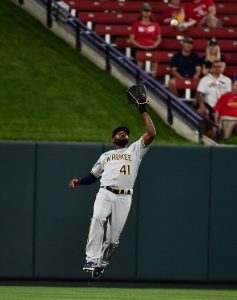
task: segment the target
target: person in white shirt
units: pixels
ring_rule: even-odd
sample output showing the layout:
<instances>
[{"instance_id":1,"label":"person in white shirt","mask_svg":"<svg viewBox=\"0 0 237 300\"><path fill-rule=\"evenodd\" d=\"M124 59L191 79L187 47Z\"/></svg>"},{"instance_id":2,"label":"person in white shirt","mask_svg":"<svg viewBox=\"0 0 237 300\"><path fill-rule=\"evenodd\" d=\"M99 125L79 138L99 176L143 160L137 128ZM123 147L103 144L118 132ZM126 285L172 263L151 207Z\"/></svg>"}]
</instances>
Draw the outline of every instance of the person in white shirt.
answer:
<instances>
[{"instance_id":1,"label":"person in white shirt","mask_svg":"<svg viewBox=\"0 0 237 300\"><path fill-rule=\"evenodd\" d=\"M211 66L210 71L207 75L201 78L197 87L196 96L196 107L199 112L204 115L212 119L213 120L214 113L213 108L220 97L224 94L231 91L231 79L228 77L222 74L222 61L214 61Z\"/></svg>"}]
</instances>

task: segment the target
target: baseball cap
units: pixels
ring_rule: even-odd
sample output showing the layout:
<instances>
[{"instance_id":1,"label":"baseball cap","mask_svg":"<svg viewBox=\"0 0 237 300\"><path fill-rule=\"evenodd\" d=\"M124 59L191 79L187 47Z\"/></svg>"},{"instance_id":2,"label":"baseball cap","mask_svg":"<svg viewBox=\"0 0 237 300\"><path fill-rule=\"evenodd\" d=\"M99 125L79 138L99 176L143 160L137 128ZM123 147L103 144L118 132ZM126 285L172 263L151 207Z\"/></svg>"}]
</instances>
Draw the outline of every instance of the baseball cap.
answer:
<instances>
[{"instance_id":1,"label":"baseball cap","mask_svg":"<svg viewBox=\"0 0 237 300\"><path fill-rule=\"evenodd\" d=\"M190 37L184 37L182 41L186 43L193 44L193 39Z\"/></svg>"},{"instance_id":2,"label":"baseball cap","mask_svg":"<svg viewBox=\"0 0 237 300\"><path fill-rule=\"evenodd\" d=\"M150 4L148 3L143 3L142 8L141 6L141 11L151 11L152 10Z\"/></svg>"},{"instance_id":3,"label":"baseball cap","mask_svg":"<svg viewBox=\"0 0 237 300\"><path fill-rule=\"evenodd\" d=\"M121 130L126 132L128 136L130 132L130 130L125 126L120 126L116 128L112 131L112 138L115 136L118 131L122 131Z\"/></svg>"},{"instance_id":4,"label":"baseball cap","mask_svg":"<svg viewBox=\"0 0 237 300\"><path fill-rule=\"evenodd\" d=\"M218 45L218 42L216 38L212 38L208 41L208 45Z\"/></svg>"}]
</instances>

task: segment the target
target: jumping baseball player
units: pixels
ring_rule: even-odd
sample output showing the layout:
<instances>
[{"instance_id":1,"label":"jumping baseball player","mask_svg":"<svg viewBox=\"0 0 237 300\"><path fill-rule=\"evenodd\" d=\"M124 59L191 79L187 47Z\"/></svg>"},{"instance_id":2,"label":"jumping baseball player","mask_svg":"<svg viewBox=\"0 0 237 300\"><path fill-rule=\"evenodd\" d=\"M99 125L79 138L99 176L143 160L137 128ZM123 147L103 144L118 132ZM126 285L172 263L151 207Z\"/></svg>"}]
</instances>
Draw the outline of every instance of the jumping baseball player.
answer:
<instances>
[{"instance_id":1,"label":"jumping baseball player","mask_svg":"<svg viewBox=\"0 0 237 300\"><path fill-rule=\"evenodd\" d=\"M92 278L97 279L102 275L112 256L119 243L119 238L128 216L131 206L134 182L136 178L141 160L148 150L151 143L156 135L156 131L152 121L146 110L146 102L137 106L142 116L146 131L140 139L128 146L128 140L130 131L127 127L121 126L113 130L112 135L112 142L114 146L114 150L109 151L102 154L92 169L88 176L81 178L74 178L70 180L69 186L72 190L78 185L84 185L91 184L100 178L100 188L95 199L93 216L91 222L86 248L86 261L84 265L83 270L87 272L92 272ZM104 227L106 223L106 235L104 240Z\"/></svg>"}]
</instances>

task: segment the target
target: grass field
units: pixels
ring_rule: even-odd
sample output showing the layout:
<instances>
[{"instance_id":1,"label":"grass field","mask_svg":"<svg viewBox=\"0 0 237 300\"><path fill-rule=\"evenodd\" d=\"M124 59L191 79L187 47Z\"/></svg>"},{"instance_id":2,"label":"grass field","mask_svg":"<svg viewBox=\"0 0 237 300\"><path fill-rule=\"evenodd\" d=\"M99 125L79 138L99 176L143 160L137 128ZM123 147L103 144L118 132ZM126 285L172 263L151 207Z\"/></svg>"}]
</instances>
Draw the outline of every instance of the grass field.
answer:
<instances>
[{"instance_id":1,"label":"grass field","mask_svg":"<svg viewBox=\"0 0 237 300\"><path fill-rule=\"evenodd\" d=\"M0 74L1 78L0 87L0 139L21 140L75 141L102 142L111 143L111 129L122 124L131 127L131 139L135 140L143 133L144 129L140 116L136 109L127 104L125 87L67 45L61 40L52 34L34 19L22 10L7 0L0 0L0 31L1 35L0 44ZM159 135L154 142L158 144L190 144L186 140L179 136L161 121L155 112L150 111Z\"/></svg>"},{"instance_id":2,"label":"grass field","mask_svg":"<svg viewBox=\"0 0 237 300\"><path fill-rule=\"evenodd\" d=\"M237 300L237 290L229 290L199 289L192 289L160 288L104 288L82 287L32 287L0 286L0 300L54 300L58 299L65 300L73 299L88 300L157 300L232 300Z\"/></svg>"}]
</instances>

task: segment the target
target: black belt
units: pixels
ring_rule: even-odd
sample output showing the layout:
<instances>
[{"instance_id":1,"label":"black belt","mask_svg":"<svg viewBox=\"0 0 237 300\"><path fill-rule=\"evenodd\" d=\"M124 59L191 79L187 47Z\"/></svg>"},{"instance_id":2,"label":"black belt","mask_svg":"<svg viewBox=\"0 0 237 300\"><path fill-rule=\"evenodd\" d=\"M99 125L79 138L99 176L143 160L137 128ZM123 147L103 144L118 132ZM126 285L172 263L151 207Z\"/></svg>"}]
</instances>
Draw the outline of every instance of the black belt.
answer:
<instances>
[{"instance_id":1,"label":"black belt","mask_svg":"<svg viewBox=\"0 0 237 300\"><path fill-rule=\"evenodd\" d=\"M102 186L100 187L106 189L115 194L121 194L119 195L126 194L131 194L131 190L127 189L112 188L109 186Z\"/></svg>"}]
</instances>

